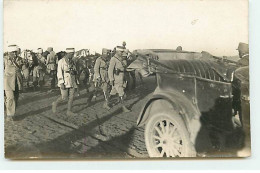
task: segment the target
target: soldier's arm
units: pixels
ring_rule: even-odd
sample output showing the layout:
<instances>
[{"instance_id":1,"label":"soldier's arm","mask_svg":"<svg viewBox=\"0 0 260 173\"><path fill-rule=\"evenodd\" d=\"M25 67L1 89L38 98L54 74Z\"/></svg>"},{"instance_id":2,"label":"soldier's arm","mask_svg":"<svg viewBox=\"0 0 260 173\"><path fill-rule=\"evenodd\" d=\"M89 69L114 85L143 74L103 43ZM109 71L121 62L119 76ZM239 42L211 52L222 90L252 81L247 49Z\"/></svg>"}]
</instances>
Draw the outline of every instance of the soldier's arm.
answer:
<instances>
[{"instance_id":1,"label":"soldier's arm","mask_svg":"<svg viewBox=\"0 0 260 173\"><path fill-rule=\"evenodd\" d=\"M57 73L58 83L59 85L63 83L65 83L64 78L64 74L62 65L62 61L59 61L58 64Z\"/></svg>"},{"instance_id":2,"label":"soldier's arm","mask_svg":"<svg viewBox=\"0 0 260 173\"><path fill-rule=\"evenodd\" d=\"M51 54L47 55L46 65L47 63L47 66L50 60L50 55Z\"/></svg>"},{"instance_id":3,"label":"soldier's arm","mask_svg":"<svg viewBox=\"0 0 260 173\"><path fill-rule=\"evenodd\" d=\"M97 78L101 77L100 76L99 70L100 66L100 59L97 59L94 66L94 72Z\"/></svg>"},{"instance_id":4,"label":"soldier's arm","mask_svg":"<svg viewBox=\"0 0 260 173\"><path fill-rule=\"evenodd\" d=\"M114 81L114 74L113 74L116 63L113 59L111 59L108 70L108 76L110 81Z\"/></svg>"}]
</instances>

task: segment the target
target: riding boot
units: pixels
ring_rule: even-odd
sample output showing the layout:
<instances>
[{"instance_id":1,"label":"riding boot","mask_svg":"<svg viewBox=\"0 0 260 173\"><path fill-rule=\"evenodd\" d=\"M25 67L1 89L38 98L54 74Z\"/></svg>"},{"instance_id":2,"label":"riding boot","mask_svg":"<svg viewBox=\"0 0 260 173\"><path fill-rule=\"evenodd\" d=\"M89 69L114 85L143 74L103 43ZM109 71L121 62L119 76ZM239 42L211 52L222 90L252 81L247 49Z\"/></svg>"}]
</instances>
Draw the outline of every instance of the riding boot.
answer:
<instances>
[{"instance_id":1,"label":"riding boot","mask_svg":"<svg viewBox=\"0 0 260 173\"><path fill-rule=\"evenodd\" d=\"M37 81L34 81L33 84L33 90L36 91L37 89Z\"/></svg>"},{"instance_id":2,"label":"riding boot","mask_svg":"<svg viewBox=\"0 0 260 173\"><path fill-rule=\"evenodd\" d=\"M69 116L77 116L77 114L72 112L73 99L73 95L72 97L71 95L68 101L68 105L67 114Z\"/></svg>"},{"instance_id":3,"label":"riding boot","mask_svg":"<svg viewBox=\"0 0 260 173\"><path fill-rule=\"evenodd\" d=\"M131 110L126 107L124 103L124 98L122 97L120 97L120 100L122 107L123 112L128 113L126 112L131 112Z\"/></svg>"}]
</instances>

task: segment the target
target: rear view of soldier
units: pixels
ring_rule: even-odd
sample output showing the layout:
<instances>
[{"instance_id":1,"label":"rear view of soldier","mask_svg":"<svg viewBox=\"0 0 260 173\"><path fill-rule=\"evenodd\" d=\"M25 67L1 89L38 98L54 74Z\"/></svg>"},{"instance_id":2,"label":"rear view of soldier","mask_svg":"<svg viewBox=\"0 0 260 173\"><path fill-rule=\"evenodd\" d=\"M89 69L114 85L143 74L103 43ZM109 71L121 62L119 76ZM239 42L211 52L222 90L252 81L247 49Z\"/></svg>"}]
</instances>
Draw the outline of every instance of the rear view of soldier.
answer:
<instances>
[{"instance_id":1,"label":"rear view of soldier","mask_svg":"<svg viewBox=\"0 0 260 173\"><path fill-rule=\"evenodd\" d=\"M50 53L47 55L46 66L47 64L47 69L51 79L50 78L51 82L51 88L54 88L55 86L57 70L57 57L54 55L56 55L55 52L54 52L52 47L48 47L50 48L47 48L47 51Z\"/></svg>"}]
</instances>

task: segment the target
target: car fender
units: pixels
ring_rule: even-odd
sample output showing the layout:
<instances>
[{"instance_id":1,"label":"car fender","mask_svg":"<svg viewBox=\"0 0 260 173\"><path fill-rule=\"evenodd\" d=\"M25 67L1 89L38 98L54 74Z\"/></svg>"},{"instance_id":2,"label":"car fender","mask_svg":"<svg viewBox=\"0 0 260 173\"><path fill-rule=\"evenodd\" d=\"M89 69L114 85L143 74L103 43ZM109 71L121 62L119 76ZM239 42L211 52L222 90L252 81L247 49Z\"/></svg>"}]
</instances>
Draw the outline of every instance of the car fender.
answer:
<instances>
[{"instance_id":1,"label":"car fender","mask_svg":"<svg viewBox=\"0 0 260 173\"><path fill-rule=\"evenodd\" d=\"M194 143L198 132L199 131L201 126L200 117L201 114L196 104L195 104L184 95L181 93L177 91L176 92L172 91L165 91L161 92L155 92L153 96L148 100L142 109L139 115L137 122L137 126L141 126L144 125L149 118L150 115L146 112L154 101L155 102L159 100L163 100L167 102L171 105L173 109L177 110L179 112L179 116L182 118L187 129L190 134L191 142Z\"/></svg>"}]
</instances>

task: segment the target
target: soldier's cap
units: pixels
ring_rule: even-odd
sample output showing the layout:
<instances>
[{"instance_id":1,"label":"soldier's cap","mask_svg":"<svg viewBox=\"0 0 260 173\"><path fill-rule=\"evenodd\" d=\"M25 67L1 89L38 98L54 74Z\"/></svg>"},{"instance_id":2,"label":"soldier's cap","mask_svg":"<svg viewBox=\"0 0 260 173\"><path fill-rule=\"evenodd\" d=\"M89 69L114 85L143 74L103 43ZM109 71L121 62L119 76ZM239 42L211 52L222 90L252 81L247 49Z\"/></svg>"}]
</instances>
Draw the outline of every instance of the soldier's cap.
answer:
<instances>
[{"instance_id":1,"label":"soldier's cap","mask_svg":"<svg viewBox=\"0 0 260 173\"><path fill-rule=\"evenodd\" d=\"M117 46L116 49L116 51L120 51L123 52L125 50L124 47L120 46Z\"/></svg>"},{"instance_id":2,"label":"soldier's cap","mask_svg":"<svg viewBox=\"0 0 260 173\"><path fill-rule=\"evenodd\" d=\"M43 50L42 48L38 48L37 50L40 54L41 52L42 54Z\"/></svg>"},{"instance_id":3,"label":"soldier's cap","mask_svg":"<svg viewBox=\"0 0 260 173\"><path fill-rule=\"evenodd\" d=\"M104 54L108 54L110 51L108 49L104 48L103 47L102 52L103 56Z\"/></svg>"},{"instance_id":4,"label":"soldier's cap","mask_svg":"<svg viewBox=\"0 0 260 173\"><path fill-rule=\"evenodd\" d=\"M47 50L49 52L53 51L53 48L52 47L48 47Z\"/></svg>"},{"instance_id":5,"label":"soldier's cap","mask_svg":"<svg viewBox=\"0 0 260 173\"><path fill-rule=\"evenodd\" d=\"M6 51L10 52L14 52L18 50L18 46L16 45L9 45L8 48L8 50Z\"/></svg>"},{"instance_id":6,"label":"soldier's cap","mask_svg":"<svg viewBox=\"0 0 260 173\"><path fill-rule=\"evenodd\" d=\"M249 53L249 45L245 43L240 42L237 49L235 49L245 53Z\"/></svg>"},{"instance_id":7,"label":"soldier's cap","mask_svg":"<svg viewBox=\"0 0 260 173\"><path fill-rule=\"evenodd\" d=\"M180 46L179 46L175 49L178 51L182 51L182 47Z\"/></svg>"},{"instance_id":8,"label":"soldier's cap","mask_svg":"<svg viewBox=\"0 0 260 173\"><path fill-rule=\"evenodd\" d=\"M75 52L75 48L66 48L66 53L74 53Z\"/></svg>"}]
</instances>

